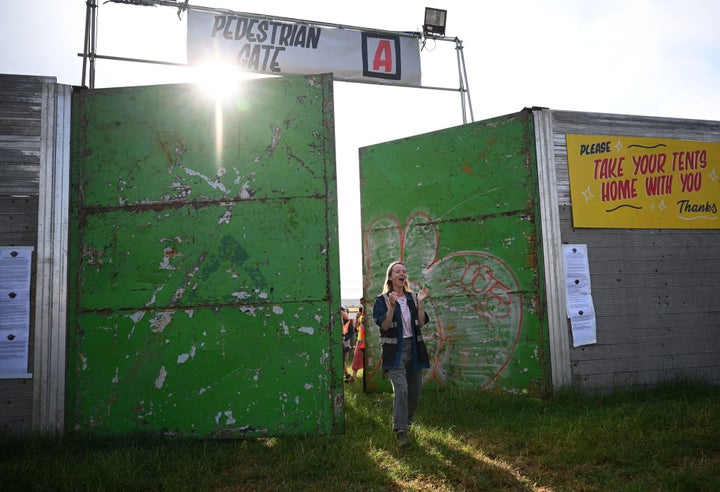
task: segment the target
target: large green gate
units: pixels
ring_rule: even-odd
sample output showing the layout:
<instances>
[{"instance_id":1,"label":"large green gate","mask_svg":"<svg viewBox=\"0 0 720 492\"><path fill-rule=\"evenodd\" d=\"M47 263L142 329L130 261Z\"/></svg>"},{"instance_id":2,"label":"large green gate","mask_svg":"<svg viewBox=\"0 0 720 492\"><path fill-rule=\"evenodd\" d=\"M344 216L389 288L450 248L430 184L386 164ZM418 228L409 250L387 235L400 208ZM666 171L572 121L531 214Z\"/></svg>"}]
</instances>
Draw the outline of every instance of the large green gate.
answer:
<instances>
[{"instance_id":1,"label":"large green gate","mask_svg":"<svg viewBox=\"0 0 720 492\"><path fill-rule=\"evenodd\" d=\"M333 334L340 299L336 191L331 76L310 76L255 80L242 84L241 93L223 102L204 95L193 85L177 85L77 91L73 99L72 180L67 428L104 433L143 431L198 437L253 436L330 433L343 431L342 351Z\"/></svg>"},{"instance_id":2,"label":"large green gate","mask_svg":"<svg viewBox=\"0 0 720 492\"><path fill-rule=\"evenodd\" d=\"M402 260L406 265L413 289L428 286L431 297L426 308L433 321L423 331L431 353L431 369L426 372L426 383L467 389L492 388L541 394L547 390L549 370L547 362L547 324L544 314L544 285L541 250L537 176L531 111L516 114L360 149L364 275L368 334L366 385L369 390L388 389L380 371L378 327L372 321L372 303L382 289L387 267L391 261Z\"/></svg>"}]
</instances>

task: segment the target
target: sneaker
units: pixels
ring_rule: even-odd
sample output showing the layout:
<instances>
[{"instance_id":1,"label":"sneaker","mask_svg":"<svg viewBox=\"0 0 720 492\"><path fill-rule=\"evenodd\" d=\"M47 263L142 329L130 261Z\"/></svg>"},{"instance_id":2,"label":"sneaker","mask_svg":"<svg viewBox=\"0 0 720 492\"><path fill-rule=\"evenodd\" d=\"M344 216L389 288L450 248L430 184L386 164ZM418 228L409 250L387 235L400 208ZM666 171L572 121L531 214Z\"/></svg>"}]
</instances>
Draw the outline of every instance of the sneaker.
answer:
<instances>
[{"instance_id":1,"label":"sneaker","mask_svg":"<svg viewBox=\"0 0 720 492\"><path fill-rule=\"evenodd\" d=\"M400 448L404 449L408 448L410 444L408 440L407 433L405 430L401 430L397 431L398 444Z\"/></svg>"}]
</instances>

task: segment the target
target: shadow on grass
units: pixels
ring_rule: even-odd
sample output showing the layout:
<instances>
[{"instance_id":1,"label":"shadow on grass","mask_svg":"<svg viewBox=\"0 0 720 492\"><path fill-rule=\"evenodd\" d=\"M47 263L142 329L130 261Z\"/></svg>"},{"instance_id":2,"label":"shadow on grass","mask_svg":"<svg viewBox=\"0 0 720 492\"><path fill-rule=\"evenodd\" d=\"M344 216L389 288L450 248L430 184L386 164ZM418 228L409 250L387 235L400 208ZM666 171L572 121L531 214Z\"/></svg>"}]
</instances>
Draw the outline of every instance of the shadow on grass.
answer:
<instances>
[{"instance_id":1,"label":"shadow on grass","mask_svg":"<svg viewBox=\"0 0 720 492\"><path fill-rule=\"evenodd\" d=\"M720 490L720 388L683 385L603 395L589 395L567 392L546 400L503 394L424 390L411 438L414 447L400 451L391 428L392 398L390 394L364 394L358 384L346 386L345 433L341 435L229 440L181 439L142 435L110 437L76 434L62 436L0 436L0 490L319 490L373 491L402 490L544 490L586 490Z\"/></svg>"}]
</instances>

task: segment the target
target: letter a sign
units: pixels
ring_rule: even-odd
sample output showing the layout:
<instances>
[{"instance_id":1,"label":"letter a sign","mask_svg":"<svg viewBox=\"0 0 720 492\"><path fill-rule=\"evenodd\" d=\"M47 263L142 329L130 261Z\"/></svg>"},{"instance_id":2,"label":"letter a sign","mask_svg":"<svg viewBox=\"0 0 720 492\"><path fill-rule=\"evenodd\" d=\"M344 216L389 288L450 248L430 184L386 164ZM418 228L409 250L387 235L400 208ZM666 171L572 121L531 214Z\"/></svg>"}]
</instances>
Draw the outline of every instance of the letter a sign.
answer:
<instances>
[{"instance_id":1,"label":"letter a sign","mask_svg":"<svg viewBox=\"0 0 720 492\"><path fill-rule=\"evenodd\" d=\"M421 86L419 36L411 33L387 33L367 32L351 29L340 29L282 22L248 16L220 14L190 10L188 14L187 37L187 63L201 64L210 59L220 58L245 70L277 75L288 74L309 74L332 73L335 80L352 82L379 83L390 85Z\"/></svg>"},{"instance_id":2,"label":"letter a sign","mask_svg":"<svg viewBox=\"0 0 720 492\"><path fill-rule=\"evenodd\" d=\"M402 76L401 57L401 48L399 36L387 35L379 35L368 33L362 33L363 76L367 77L380 78L394 80L401 80Z\"/></svg>"}]
</instances>

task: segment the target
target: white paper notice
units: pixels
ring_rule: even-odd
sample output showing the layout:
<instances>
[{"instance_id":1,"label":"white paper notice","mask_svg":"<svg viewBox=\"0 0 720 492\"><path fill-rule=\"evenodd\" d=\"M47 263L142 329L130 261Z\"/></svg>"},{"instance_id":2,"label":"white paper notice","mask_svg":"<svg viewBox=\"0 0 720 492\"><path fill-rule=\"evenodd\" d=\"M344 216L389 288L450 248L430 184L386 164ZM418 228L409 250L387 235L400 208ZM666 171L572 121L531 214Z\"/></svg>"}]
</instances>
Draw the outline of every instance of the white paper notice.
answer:
<instances>
[{"instance_id":1,"label":"white paper notice","mask_svg":"<svg viewBox=\"0 0 720 492\"><path fill-rule=\"evenodd\" d=\"M0 374L27 374L28 360L30 306L30 276L31 272L33 247L29 246L21 247L12 247L0 246Z\"/></svg>"},{"instance_id":2,"label":"white paper notice","mask_svg":"<svg viewBox=\"0 0 720 492\"><path fill-rule=\"evenodd\" d=\"M565 269L566 289L566 303L567 315L571 322L573 338L573 347L596 343L596 323L595 314L591 291L589 265L586 245L574 244L563 246L563 253Z\"/></svg>"}]
</instances>

